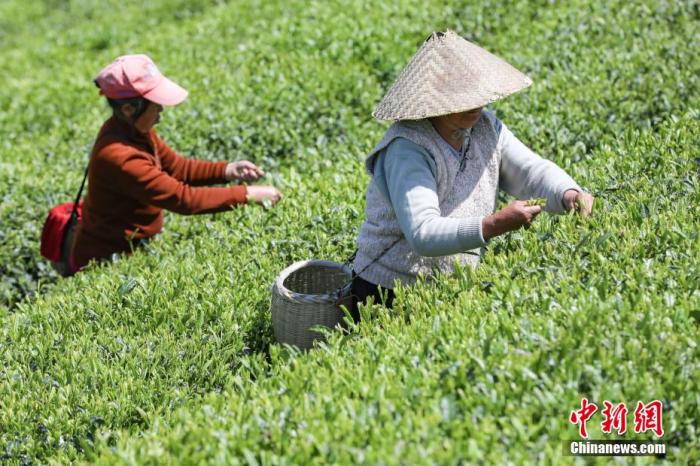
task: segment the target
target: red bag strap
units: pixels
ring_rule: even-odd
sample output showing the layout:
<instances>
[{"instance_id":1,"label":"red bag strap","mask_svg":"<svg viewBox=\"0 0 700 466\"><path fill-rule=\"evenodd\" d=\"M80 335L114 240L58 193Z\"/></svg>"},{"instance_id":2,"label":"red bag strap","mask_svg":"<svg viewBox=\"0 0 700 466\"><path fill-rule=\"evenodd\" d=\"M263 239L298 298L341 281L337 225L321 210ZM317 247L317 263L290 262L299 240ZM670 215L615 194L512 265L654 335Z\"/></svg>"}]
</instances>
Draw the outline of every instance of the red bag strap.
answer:
<instances>
[{"instance_id":1,"label":"red bag strap","mask_svg":"<svg viewBox=\"0 0 700 466\"><path fill-rule=\"evenodd\" d=\"M89 161L86 167L84 176L82 181L77 195L75 199L71 213L71 221L74 221L77 215L77 207L83 192L85 184L87 179L89 166Z\"/></svg>"},{"instance_id":2,"label":"red bag strap","mask_svg":"<svg viewBox=\"0 0 700 466\"><path fill-rule=\"evenodd\" d=\"M89 159L85 169L84 176L82 181L78 192L74 202L70 217L71 222L75 220L77 215L77 207L83 192L84 188L88 175L89 165L89 161L92 157L92 150L90 154L90 159ZM101 135L101 137L105 137L113 133L112 131L108 131Z\"/></svg>"}]
</instances>

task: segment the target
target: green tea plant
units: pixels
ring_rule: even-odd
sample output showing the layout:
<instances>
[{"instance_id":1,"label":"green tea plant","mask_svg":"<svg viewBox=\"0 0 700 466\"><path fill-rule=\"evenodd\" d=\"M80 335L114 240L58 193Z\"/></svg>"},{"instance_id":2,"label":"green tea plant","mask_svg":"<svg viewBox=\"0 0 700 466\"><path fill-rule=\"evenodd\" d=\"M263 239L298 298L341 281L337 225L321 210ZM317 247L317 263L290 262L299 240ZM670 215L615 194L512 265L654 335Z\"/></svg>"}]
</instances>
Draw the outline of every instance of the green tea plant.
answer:
<instances>
[{"instance_id":1,"label":"green tea plant","mask_svg":"<svg viewBox=\"0 0 700 466\"><path fill-rule=\"evenodd\" d=\"M699 169L698 6L696 1L449 2L285 1L117 1L25 2L9 0L0 4L0 262L0 463L17 464L239 464L513 464L577 462L563 456L561 441L578 438L567 417L584 396L598 403L662 399L668 462L693 465L698 458L700 278L698 267ZM344 262L352 252L364 209L364 158L387 127L372 120L370 111L429 32L450 28L511 62L534 79L531 88L496 104L492 109L515 134L536 151L560 165L597 198L592 217L539 215L531 227L491 242L480 266L399 290L393 311L370 305L361 309L364 321L345 332L334 331L317 349L306 354L274 343L269 312L269 286L280 271L292 262L315 257ZM215 215L192 217L167 216L165 231L144 250L66 279L58 278L40 257L38 239L48 207L71 199L79 184L93 138L108 112L90 79L118 54L148 52L164 72L190 91L188 102L165 111L158 132L179 152L213 160L249 159L263 166L286 198L272 209L252 206ZM621 438L600 433L599 419L588 426L593 438ZM655 439L629 433L623 439Z\"/></svg>"}]
</instances>

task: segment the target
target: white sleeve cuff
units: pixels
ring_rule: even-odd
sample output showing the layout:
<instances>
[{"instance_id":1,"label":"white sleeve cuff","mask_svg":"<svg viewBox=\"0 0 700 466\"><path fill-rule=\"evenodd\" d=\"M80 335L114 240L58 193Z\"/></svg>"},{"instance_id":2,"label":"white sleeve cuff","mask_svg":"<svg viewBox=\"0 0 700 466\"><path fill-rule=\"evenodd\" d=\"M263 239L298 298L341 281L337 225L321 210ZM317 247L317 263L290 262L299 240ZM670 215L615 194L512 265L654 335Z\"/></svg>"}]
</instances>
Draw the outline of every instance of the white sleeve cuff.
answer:
<instances>
[{"instance_id":1,"label":"white sleeve cuff","mask_svg":"<svg viewBox=\"0 0 700 466\"><path fill-rule=\"evenodd\" d=\"M460 245L464 251L470 250L482 247L486 245L486 242L483 237L482 226L483 217L470 217L461 220L458 229L458 236Z\"/></svg>"}]
</instances>

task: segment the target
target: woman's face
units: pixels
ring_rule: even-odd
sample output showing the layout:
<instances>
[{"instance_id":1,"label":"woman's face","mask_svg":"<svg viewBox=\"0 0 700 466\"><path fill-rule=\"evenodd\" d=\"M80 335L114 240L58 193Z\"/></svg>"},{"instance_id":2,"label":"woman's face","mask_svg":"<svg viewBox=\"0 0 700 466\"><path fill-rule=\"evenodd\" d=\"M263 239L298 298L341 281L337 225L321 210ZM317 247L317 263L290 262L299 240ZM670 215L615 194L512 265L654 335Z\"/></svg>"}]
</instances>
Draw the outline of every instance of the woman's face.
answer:
<instances>
[{"instance_id":1,"label":"woman's face","mask_svg":"<svg viewBox=\"0 0 700 466\"><path fill-rule=\"evenodd\" d=\"M479 119L481 114L482 108L475 109L463 112L446 115L443 117L447 119L446 123L455 129L469 129L473 127Z\"/></svg>"},{"instance_id":2,"label":"woman's face","mask_svg":"<svg viewBox=\"0 0 700 466\"><path fill-rule=\"evenodd\" d=\"M460 148L464 140L469 129L473 127L480 118L482 108L478 108L472 110L433 117L430 119L434 127L443 138L456 149Z\"/></svg>"}]
</instances>

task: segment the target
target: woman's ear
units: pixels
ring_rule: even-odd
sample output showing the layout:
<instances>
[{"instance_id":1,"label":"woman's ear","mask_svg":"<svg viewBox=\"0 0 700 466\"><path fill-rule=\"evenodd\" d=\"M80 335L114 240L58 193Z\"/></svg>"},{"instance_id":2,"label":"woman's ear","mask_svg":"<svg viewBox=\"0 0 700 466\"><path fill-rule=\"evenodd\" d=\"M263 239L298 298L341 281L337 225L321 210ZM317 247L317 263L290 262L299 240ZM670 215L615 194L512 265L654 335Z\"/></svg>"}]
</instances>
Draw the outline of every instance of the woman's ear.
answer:
<instances>
[{"instance_id":1,"label":"woman's ear","mask_svg":"<svg viewBox=\"0 0 700 466\"><path fill-rule=\"evenodd\" d=\"M131 119L135 113L136 109L133 105L127 103L120 106L120 111L124 117L128 118L126 119Z\"/></svg>"}]
</instances>

